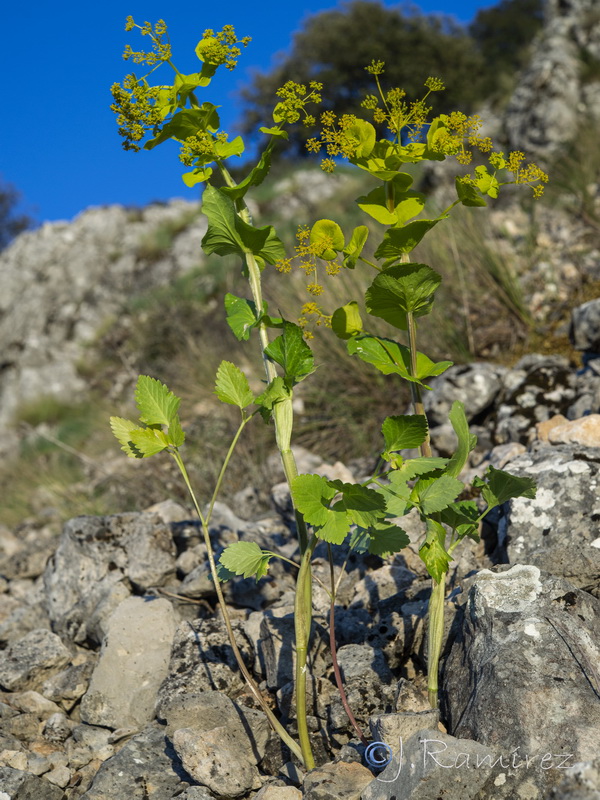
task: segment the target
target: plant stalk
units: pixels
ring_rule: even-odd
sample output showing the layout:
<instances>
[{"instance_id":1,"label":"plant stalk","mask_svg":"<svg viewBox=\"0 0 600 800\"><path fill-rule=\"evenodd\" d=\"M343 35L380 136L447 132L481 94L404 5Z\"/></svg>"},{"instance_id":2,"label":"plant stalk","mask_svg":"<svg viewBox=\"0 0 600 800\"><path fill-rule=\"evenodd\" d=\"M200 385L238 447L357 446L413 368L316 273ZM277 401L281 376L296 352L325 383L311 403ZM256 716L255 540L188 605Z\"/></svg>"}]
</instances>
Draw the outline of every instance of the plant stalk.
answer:
<instances>
[{"instance_id":1,"label":"plant stalk","mask_svg":"<svg viewBox=\"0 0 600 800\"><path fill-rule=\"evenodd\" d=\"M430 705L434 709L438 707L438 681L439 663L443 640L444 620L445 582L446 572L439 583L432 579L432 591L429 603L428 657L428 697Z\"/></svg>"},{"instance_id":2,"label":"plant stalk","mask_svg":"<svg viewBox=\"0 0 600 800\"><path fill-rule=\"evenodd\" d=\"M312 589L311 560L317 541L317 537L313 535L303 555L298 576L296 588L294 616L296 648L296 708L298 735L304 763L307 769L313 769L315 765L310 742L307 723L306 681L308 668L307 659L312 620Z\"/></svg>"}]
</instances>

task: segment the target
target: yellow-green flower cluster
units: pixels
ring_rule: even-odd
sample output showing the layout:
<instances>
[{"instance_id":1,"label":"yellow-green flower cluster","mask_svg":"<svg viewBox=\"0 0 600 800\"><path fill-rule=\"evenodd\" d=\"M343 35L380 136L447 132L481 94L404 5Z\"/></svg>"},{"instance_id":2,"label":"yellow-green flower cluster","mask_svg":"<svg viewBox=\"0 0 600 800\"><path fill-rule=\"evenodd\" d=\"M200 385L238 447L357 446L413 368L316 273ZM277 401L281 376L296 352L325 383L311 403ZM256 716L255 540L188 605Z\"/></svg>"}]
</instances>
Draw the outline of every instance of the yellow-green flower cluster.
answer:
<instances>
[{"instance_id":1,"label":"yellow-green flower cluster","mask_svg":"<svg viewBox=\"0 0 600 800\"><path fill-rule=\"evenodd\" d=\"M351 129L357 120L356 116L349 114L338 117L333 111L328 111L321 114L320 121L323 126L320 135L320 139L312 138L308 140L306 146L309 151L318 153L324 145L328 157L321 162L321 168L327 172L333 172L335 166L334 157L351 158L355 156L360 142Z\"/></svg>"},{"instance_id":2,"label":"yellow-green flower cluster","mask_svg":"<svg viewBox=\"0 0 600 800\"><path fill-rule=\"evenodd\" d=\"M202 48L201 49L203 60L213 65L225 65L226 69L233 70L236 66L242 51L239 45L245 47L251 42L251 37L243 37L239 41L233 25L225 25L221 31L216 32L211 29L206 29L203 34Z\"/></svg>"},{"instance_id":3,"label":"yellow-green flower cluster","mask_svg":"<svg viewBox=\"0 0 600 800\"><path fill-rule=\"evenodd\" d=\"M116 82L111 88L114 102L110 107L117 115L117 122L119 126L119 133L123 138L123 147L127 150L139 151L140 147L137 143L143 139L147 131L151 129L162 121L162 116L156 105L156 100L160 91L160 87L150 87L144 79L138 80L135 75L131 74L125 77L122 86Z\"/></svg>"},{"instance_id":4,"label":"yellow-green flower cluster","mask_svg":"<svg viewBox=\"0 0 600 800\"><path fill-rule=\"evenodd\" d=\"M218 158L218 153L215 146L217 142L225 143L228 139L228 134L224 132L220 132L213 136L212 134L206 131L198 131L197 133L186 138L182 143L179 158L182 163L187 166L193 166L198 159L203 163L207 163Z\"/></svg>"},{"instance_id":5,"label":"yellow-green flower cluster","mask_svg":"<svg viewBox=\"0 0 600 800\"><path fill-rule=\"evenodd\" d=\"M301 314L297 321L304 333L304 337L309 340L314 338L314 332L308 328L311 322L318 327L331 327L332 316L324 313L317 303L313 302L308 302L301 307Z\"/></svg>"},{"instance_id":6,"label":"yellow-green flower cluster","mask_svg":"<svg viewBox=\"0 0 600 800\"><path fill-rule=\"evenodd\" d=\"M488 137L483 137L478 133L482 125L482 119L477 115L468 116L461 111L455 111L443 117L445 124L443 128L438 131L432 148L437 152L455 156L458 162L464 165L471 163L472 159L472 151L466 148L470 147L478 149L482 152L489 152L493 147L492 140Z\"/></svg>"},{"instance_id":7,"label":"yellow-green flower cluster","mask_svg":"<svg viewBox=\"0 0 600 800\"><path fill-rule=\"evenodd\" d=\"M514 180L509 183L529 185L532 188L534 197L538 198L544 193L544 185L548 180L548 175L540 167L533 163L525 164L525 154L520 151L511 151L506 158L503 152L498 152L492 153L489 158L490 165L497 170L505 169L513 173Z\"/></svg>"},{"instance_id":8,"label":"yellow-green flower cluster","mask_svg":"<svg viewBox=\"0 0 600 800\"><path fill-rule=\"evenodd\" d=\"M128 16L126 21L125 30L130 31L135 27L139 28L142 35L151 37L152 43L152 51L148 52L142 51L134 51L130 45L126 45L123 57L126 60L132 59L134 63L144 63L150 66L154 66L170 59L172 54L170 43L162 39L167 36L167 27L164 20L159 20L153 27L151 23L147 21L140 26L135 23L133 17Z\"/></svg>"},{"instance_id":9,"label":"yellow-green flower cluster","mask_svg":"<svg viewBox=\"0 0 600 800\"><path fill-rule=\"evenodd\" d=\"M308 87L304 84L300 84L290 80L277 90L276 94L280 99L275 109L274 114L276 121L291 124L297 123L304 114L303 124L312 126L315 122L315 118L306 112L306 106L309 102L320 103L322 98L320 93L323 87L322 83L311 81Z\"/></svg>"}]
</instances>

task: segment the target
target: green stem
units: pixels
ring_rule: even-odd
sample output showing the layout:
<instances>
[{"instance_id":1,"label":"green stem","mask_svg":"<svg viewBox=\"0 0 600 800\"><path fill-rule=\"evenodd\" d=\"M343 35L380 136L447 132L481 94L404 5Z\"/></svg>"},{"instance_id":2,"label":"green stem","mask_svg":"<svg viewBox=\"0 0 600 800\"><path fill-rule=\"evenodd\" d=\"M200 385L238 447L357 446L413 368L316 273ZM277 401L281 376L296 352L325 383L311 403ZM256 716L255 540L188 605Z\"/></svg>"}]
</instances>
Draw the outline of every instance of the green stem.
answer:
<instances>
[{"instance_id":1,"label":"green stem","mask_svg":"<svg viewBox=\"0 0 600 800\"><path fill-rule=\"evenodd\" d=\"M440 583L432 580L432 591L429 603L428 657L428 698L432 708L438 708L438 683L439 661L443 642L444 620L445 582L445 572Z\"/></svg>"},{"instance_id":2,"label":"green stem","mask_svg":"<svg viewBox=\"0 0 600 800\"><path fill-rule=\"evenodd\" d=\"M230 447L221 470L206 519L203 515L181 456L177 450L171 453L181 473L201 522L202 531L208 557L211 574L230 644L241 672L249 688L263 710L269 722L274 730L295 756L304 763L303 752L274 715L262 695L256 683L249 672L237 645L231 621L218 576L208 527L221 482L237 441L241 432L250 418L244 418Z\"/></svg>"},{"instance_id":3,"label":"green stem","mask_svg":"<svg viewBox=\"0 0 600 800\"><path fill-rule=\"evenodd\" d=\"M317 537L313 535L303 555L296 586L294 617L295 625L296 653L296 710L299 741L305 766L309 769L313 769L315 765L311 747L307 724L306 681L308 666L307 659L312 620L312 589L311 560L317 541Z\"/></svg>"},{"instance_id":4,"label":"green stem","mask_svg":"<svg viewBox=\"0 0 600 800\"><path fill-rule=\"evenodd\" d=\"M410 372L413 377L417 377L417 358L416 327L413 312L407 312L407 324L410 354ZM410 386L413 405L415 414L426 416L422 399L420 385L411 381ZM420 448L422 456L430 457L432 455L431 450L429 432Z\"/></svg>"}]
</instances>

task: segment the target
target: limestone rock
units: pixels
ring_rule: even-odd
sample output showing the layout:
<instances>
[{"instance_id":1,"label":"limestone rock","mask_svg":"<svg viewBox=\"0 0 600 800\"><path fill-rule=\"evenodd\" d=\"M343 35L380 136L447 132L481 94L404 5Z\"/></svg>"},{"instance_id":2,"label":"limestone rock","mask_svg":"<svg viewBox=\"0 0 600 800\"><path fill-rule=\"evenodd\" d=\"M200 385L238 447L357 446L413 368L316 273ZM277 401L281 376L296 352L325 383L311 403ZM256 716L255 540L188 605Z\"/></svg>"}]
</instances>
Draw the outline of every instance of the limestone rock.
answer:
<instances>
[{"instance_id":1,"label":"limestone rock","mask_svg":"<svg viewBox=\"0 0 600 800\"><path fill-rule=\"evenodd\" d=\"M0 766L0 800L63 800L64 794L61 788L53 785L43 778L38 777L25 771L4 766Z\"/></svg>"},{"instance_id":2,"label":"limestone rock","mask_svg":"<svg viewBox=\"0 0 600 800\"><path fill-rule=\"evenodd\" d=\"M114 728L129 728L140 729L153 719L158 690L167 672L176 623L171 603L163 599L132 597L123 601L109 619L107 633L98 664L93 672L89 688L81 702L81 719L86 723Z\"/></svg>"},{"instance_id":3,"label":"limestone rock","mask_svg":"<svg viewBox=\"0 0 600 800\"><path fill-rule=\"evenodd\" d=\"M45 629L37 629L29 633L24 637L10 644L4 651L0 651L0 686L9 690L39 689L44 681L52 674L57 672L67 665L71 659L71 653L62 642L59 636Z\"/></svg>"},{"instance_id":4,"label":"limestone rock","mask_svg":"<svg viewBox=\"0 0 600 800\"><path fill-rule=\"evenodd\" d=\"M553 444L577 444L587 447L600 447L600 414L591 414L580 419L566 421L562 424L553 426L548 435L549 442Z\"/></svg>"},{"instance_id":5,"label":"limestone rock","mask_svg":"<svg viewBox=\"0 0 600 800\"><path fill-rule=\"evenodd\" d=\"M344 800L360 800L362 791L372 780L372 772L365 767L357 763L341 762L326 764L317 768L308 773L303 782L303 800Z\"/></svg>"}]
</instances>

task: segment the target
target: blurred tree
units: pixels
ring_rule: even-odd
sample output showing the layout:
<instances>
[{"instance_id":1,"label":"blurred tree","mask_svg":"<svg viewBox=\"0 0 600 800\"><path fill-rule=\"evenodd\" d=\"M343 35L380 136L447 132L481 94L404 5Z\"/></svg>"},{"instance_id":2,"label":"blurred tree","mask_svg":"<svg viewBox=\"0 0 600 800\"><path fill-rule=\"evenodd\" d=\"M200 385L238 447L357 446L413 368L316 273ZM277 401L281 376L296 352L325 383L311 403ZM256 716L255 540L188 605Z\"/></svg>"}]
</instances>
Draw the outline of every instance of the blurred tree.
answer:
<instances>
[{"instance_id":1,"label":"blurred tree","mask_svg":"<svg viewBox=\"0 0 600 800\"><path fill-rule=\"evenodd\" d=\"M480 85L485 95L495 99L510 92L514 86L518 72L527 64L529 56L529 47L534 37L543 25L545 0L502 0L493 8L479 10L468 30L485 62L486 68Z\"/></svg>"},{"instance_id":2,"label":"blurred tree","mask_svg":"<svg viewBox=\"0 0 600 800\"><path fill-rule=\"evenodd\" d=\"M246 134L256 129L257 123L268 125L276 99L275 91L288 80L306 83L316 79L324 84L322 110L349 113L361 113L360 103L365 94L374 92L373 77L364 69L373 59L385 61L386 69L382 82L384 88L399 86L405 89L409 99L417 99L424 94L424 80L430 75L442 78L448 90L429 97L436 113L458 107L469 112L482 96L481 77L485 69L484 57L465 30L447 17L429 16L386 7L376 0L351 0L340 7L319 13L308 18L302 30L295 34L291 50L270 72L255 74L252 83L240 92L246 106L241 128ZM306 133L299 127L290 133L291 155L302 155Z\"/></svg>"},{"instance_id":3,"label":"blurred tree","mask_svg":"<svg viewBox=\"0 0 600 800\"><path fill-rule=\"evenodd\" d=\"M6 183L0 179L0 250L4 249L17 235L28 228L32 225L32 219L25 214L15 212L20 199L20 193L10 184Z\"/></svg>"}]
</instances>

